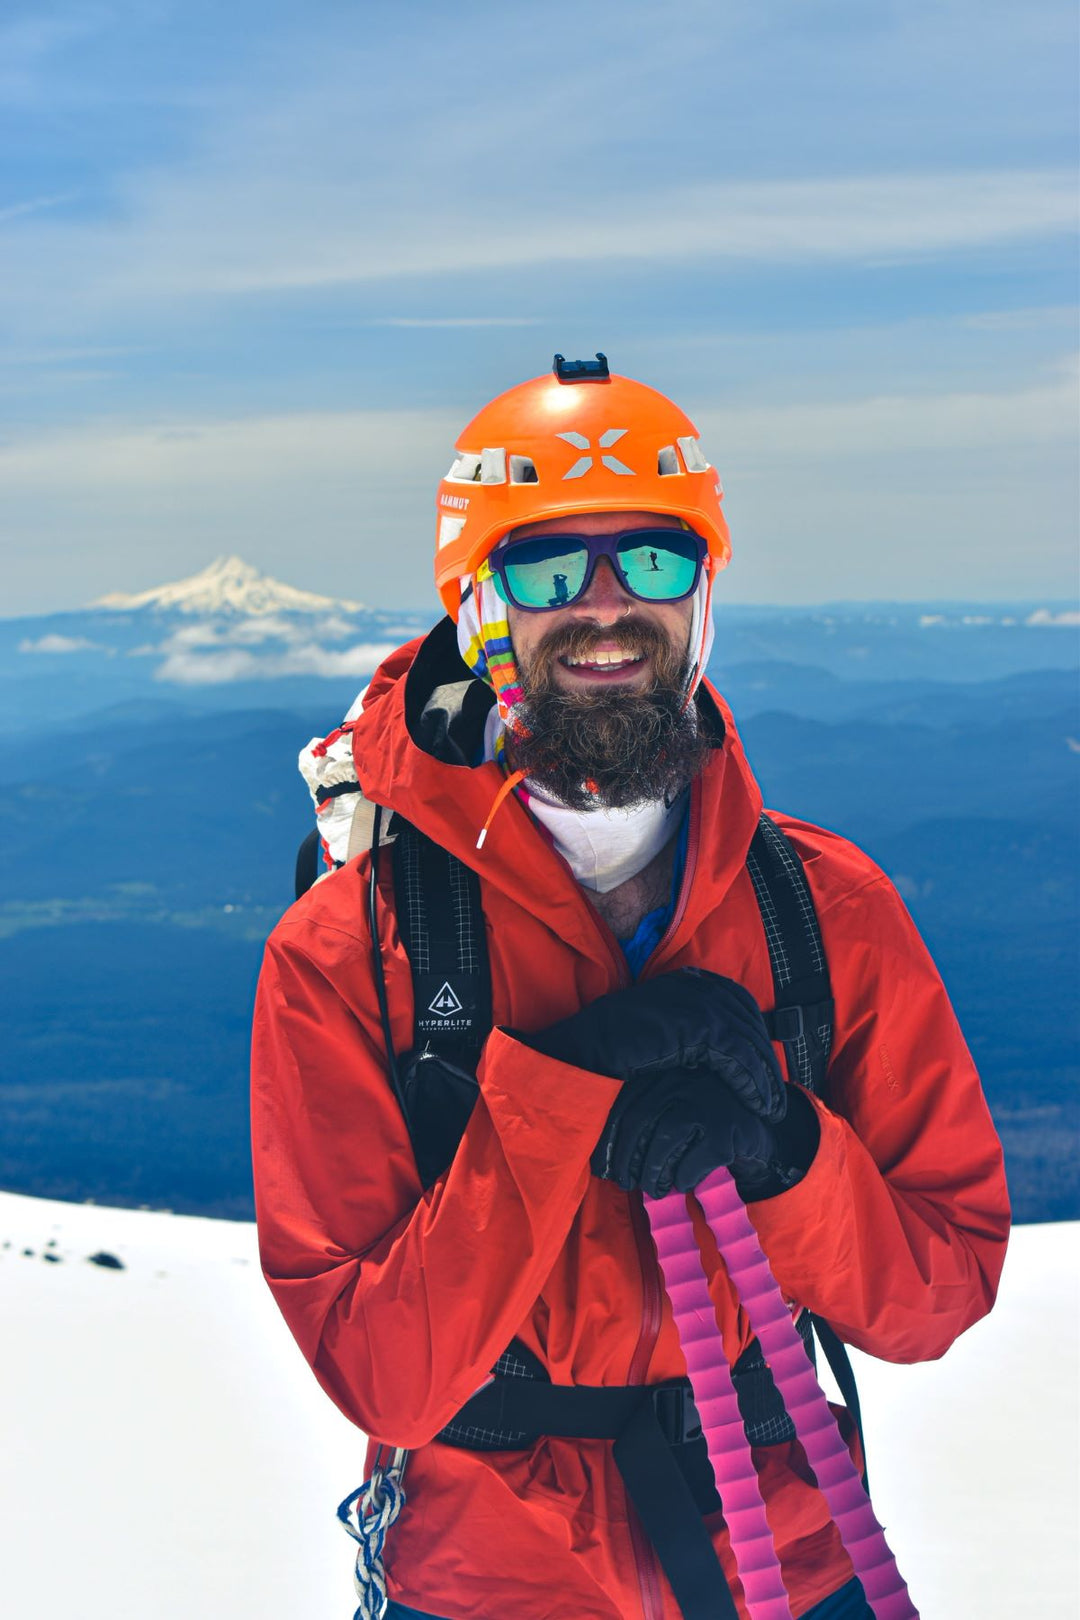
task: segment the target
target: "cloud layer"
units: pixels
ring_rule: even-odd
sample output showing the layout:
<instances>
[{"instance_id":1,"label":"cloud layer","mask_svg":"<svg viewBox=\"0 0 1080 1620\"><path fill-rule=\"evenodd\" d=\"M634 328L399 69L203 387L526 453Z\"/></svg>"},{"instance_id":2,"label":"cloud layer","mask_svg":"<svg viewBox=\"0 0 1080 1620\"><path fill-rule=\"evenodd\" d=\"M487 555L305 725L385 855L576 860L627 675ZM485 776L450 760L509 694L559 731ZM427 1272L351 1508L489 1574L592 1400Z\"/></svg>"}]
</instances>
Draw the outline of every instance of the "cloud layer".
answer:
<instances>
[{"instance_id":1,"label":"cloud layer","mask_svg":"<svg viewBox=\"0 0 1080 1620\"><path fill-rule=\"evenodd\" d=\"M396 643L365 643L338 650L331 650L315 642L304 642L275 654L257 653L241 649L209 651L178 649L168 652L154 678L162 682L184 686L199 686L247 680L268 680L284 676L311 675L323 677L351 676L370 678L379 663L394 650Z\"/></svg>"},{"instance_id":2,"label":"cloud layer","mask_svg":"<svg viewBox=\"0 0 1080 1620\"><path fill-rule=\"evenodd\" d=\"M1075 8L1070 0L1033 0L1023 8L950 0L872 7L845 0L805 8L644 0L548 0L542 28L523 9L474 0L467 15L427 0L402 8L325 7L319 17L256 5L12 0L0 25L1 398L0 481L11 607L39 608L185 574L217 553L239 551L269 569L330 592L411 605L430 600L430 498L458 428L484 398L548 365L551 353L610 352L615 365L667 389L703 421L757 557L774 556L794 589L814 584L789 565L803 508L779 503L810 492L829 517L829 574L866 584L884 496L895 510L901 457L924 493L937 590L954 589L972 561L986 569L976 588L1022 582L1010 533L1026 500L1025 563L1058 592L1075 475L1062 358L1076 345ZM875 595L894 588L881 552Z\"/></svg>"}]
</instances>

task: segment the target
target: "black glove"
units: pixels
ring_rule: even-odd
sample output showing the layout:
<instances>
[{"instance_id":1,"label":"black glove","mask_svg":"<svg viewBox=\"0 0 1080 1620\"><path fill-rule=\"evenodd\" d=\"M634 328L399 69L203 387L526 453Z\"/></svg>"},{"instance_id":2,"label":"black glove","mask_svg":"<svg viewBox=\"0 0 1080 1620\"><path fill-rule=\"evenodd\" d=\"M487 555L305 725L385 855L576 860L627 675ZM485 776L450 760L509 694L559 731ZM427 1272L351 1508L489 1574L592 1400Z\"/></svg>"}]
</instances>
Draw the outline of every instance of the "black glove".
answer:
<instances>
[{"instance_id":1,"label":"black glove","mask_svg":"<svg viewBox=\"0 0 1080 1620\"><path fill-rule=\"evenodd\" d=\"M726 1085L710 1074L674 1069L626 1085L615 1101L591 1160L593 1171L627 1190L638 1188L657 1198L673 1190L688 1191L718 1166L730 1167L740 1194L747 1202L773 1196L801 1181L816 1152L820 1136L817 1114L799 1086L782 1086L783 1116L771 1123L744 1106Z\"/></svg>"},{"instance_id":2,"label":"black glove","mask_svg":"<svg viewBox=\"0 0 1080 1620\"><path fill-rule=\"evenodd\" d=\"M539 1052L599 1074L639 1084L644 1077L672 1071L708 1070L751 1112L766 1120L781 1120L785 1109L785 1087L757 1002L739 983L704 969L684 968L605 995L566 1019L532 1034L510 1033Z\"/></svg>"}]
</instances>

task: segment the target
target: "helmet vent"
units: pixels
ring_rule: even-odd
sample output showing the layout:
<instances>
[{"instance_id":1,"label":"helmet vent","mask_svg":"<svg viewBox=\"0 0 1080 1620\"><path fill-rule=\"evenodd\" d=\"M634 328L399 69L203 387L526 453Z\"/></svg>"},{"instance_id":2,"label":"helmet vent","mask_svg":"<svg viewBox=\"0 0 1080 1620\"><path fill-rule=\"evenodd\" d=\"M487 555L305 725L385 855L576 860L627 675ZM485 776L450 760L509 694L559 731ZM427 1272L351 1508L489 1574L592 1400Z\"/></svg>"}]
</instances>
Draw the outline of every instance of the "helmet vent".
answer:
<instances>
[{"instance_id":1,"label":"helmet vent","mask_svg":"<svg viewBox=\"0 0 1080 1620\"><path fill-rule=\"evenodd\" d=\"M700 442L696 437L687 436L678 438L677 442L682 454L688 472L703 472L709 470L710 465L701 448Z\"/></svg>"},{"instance_id":2,"label":"helmet vent","mask_svg":"<svg viewBox=\"0 0 1080 1620\"><path fill-rule=\"evenodd\" d=\"M681 469L674 445L663 446L658 452L657 463L657 472L661 476L681 475Z\"/></svg>"},{"instance_id":3,"label":"helmet vent","mask_svg":"<svg viewBox=\"0 0 1080 1620\"><path fill-rule=\"evenodd\" d=\"M485 485L506 483L507 478L506 453L504 448L483 448L480 460L480 482Z\"/></svg>"},{"instance_id":4,"label":"helmet vent","mask_svg":"<svg viewBox=\"0 0 1080 1620\"><path fill-rule=\"evenodd\" d=\"M440 550L445 546L451 544L459 538L465 526L466 519L461 517L451 517L443 514L440 518L438 537L438 546Z\"/></svg>"},{"instance_id":5,"label":"helmet vent","mask_svg":"<svg viewBox=\"0 0 1080 1620\"><path fill-rule=\"evenodd\" d=\"M481 473L481 455L466 452L457 455L446 476L448 481L470 483L480 481Z\"/></svg>"},{"instance_id":6,"label":"helmet vent","mask_svg":"<svg viewBox=\"0 0 1080 1620\"><path fill-rule=\"evenodd\" d=\"M539 483L538 474L533 460L529 456L511 454L509 458L510 484L516 484Z\"/></svg>"}]
</instances>

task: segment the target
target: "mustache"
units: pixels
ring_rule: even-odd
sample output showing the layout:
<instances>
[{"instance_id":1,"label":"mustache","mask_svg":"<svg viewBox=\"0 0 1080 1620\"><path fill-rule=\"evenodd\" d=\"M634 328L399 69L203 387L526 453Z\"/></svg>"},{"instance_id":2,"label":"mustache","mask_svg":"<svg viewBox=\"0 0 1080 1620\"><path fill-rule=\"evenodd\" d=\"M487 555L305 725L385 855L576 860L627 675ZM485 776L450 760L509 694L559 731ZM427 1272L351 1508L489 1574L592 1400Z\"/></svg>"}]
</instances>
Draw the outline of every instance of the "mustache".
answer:
<instances>
[{"instance_id":1,"label":"mustache","mask_svg":"<svg viewBox=\"0 0 1080 1620\"><path fill-rule=\"evenodd\" d=\"M620 652L650 659L653 666L655 687L670 688L678 685L686 667L687 653L685 648L677 648L666 633L650 622L626 616L607 628L584 622L553 627L539 642L529 660L525 683L528 690L538 692L550 689L555 666L562 660L586 660L602 643L613 644Z\"/></svg>"}]
</instances>

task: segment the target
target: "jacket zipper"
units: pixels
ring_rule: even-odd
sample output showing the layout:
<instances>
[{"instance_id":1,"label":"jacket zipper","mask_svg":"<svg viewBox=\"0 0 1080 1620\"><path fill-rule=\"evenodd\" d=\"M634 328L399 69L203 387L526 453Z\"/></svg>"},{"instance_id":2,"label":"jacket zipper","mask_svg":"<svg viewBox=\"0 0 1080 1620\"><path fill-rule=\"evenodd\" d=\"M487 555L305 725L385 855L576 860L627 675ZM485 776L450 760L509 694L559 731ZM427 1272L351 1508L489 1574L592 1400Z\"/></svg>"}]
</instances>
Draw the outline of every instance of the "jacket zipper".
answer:
<instances>
[{"instance_id":1,"label":"jacket zipper","mask_svg":"<svg viewBox=\"0 0 1080 1620\"><path fill-rule=\"evenodd\" d=\"M696 867L699 849L701 810L700 798L696 783L691 786L691 801L688 812L690 819L683 876L675 906L667 928L648 959L652 962L666 946L680 925L684 916Z\"/></svg>"},{"instance_id":2,"label":"jacket zipper","mask_svg":"<svg viewBox=\"0 0 1080 1620\"><path fill-rule=\"evenodd\" d=\"M642 1279L642 1321L638 1341L629 1367L628 1384L644 1383L659 1332L662 1316L662 1286L643 1203L639 1196L631 1201L631 1214ZM663 1601L656 1555L628 1498L628 1519L639 1584L644 1620L662 1620ZM699 802L693 788L685 867L677 901L667 928L651 955L651 961L674 934L684 915L697 859L699 839Z\"/></svg>"}]
</instances>

